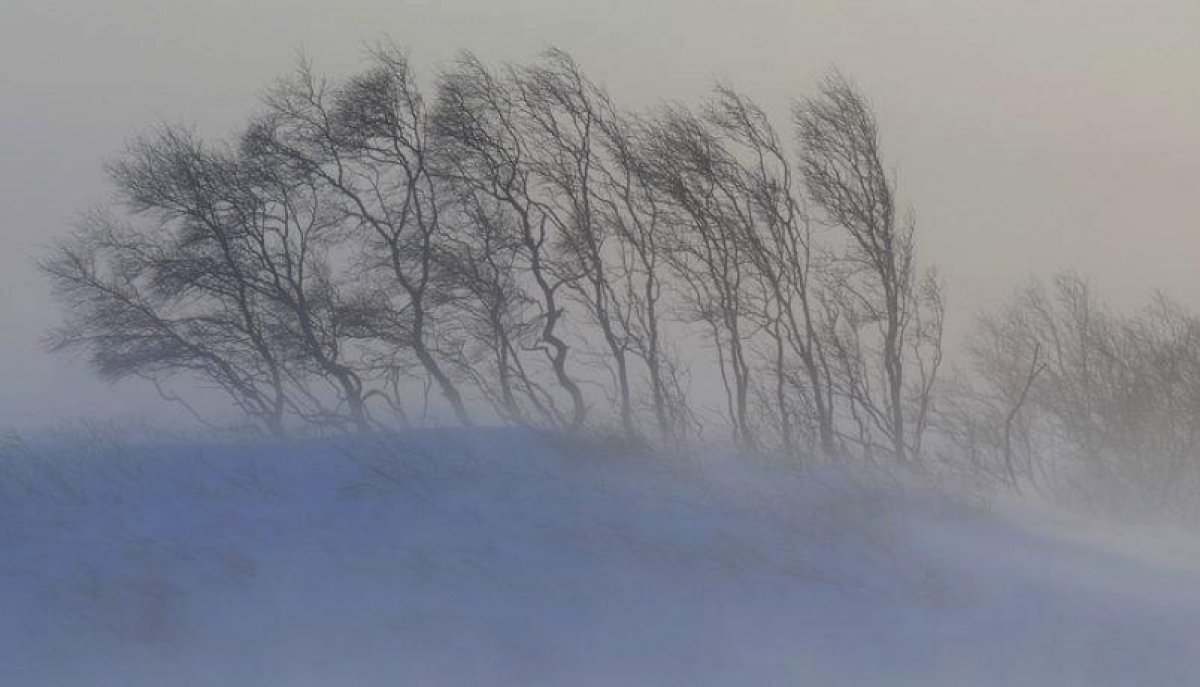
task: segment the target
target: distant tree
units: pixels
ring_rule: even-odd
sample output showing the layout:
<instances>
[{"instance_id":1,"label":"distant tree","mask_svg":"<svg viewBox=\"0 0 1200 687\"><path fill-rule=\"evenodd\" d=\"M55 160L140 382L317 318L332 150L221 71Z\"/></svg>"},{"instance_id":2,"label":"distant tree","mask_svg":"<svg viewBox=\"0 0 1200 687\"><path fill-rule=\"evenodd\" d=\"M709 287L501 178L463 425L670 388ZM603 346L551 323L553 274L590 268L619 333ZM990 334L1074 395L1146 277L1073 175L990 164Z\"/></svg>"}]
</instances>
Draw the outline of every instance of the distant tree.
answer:
<instances>
[{"instance_id":1,"label":"distant tree","mask_svg":"<svg viewBox=\"0 0 1200 687\"><path fill-rule=\"evenodd\" d=\"M965 413L948 418L956 451L975 455L988 474L1002 476L1011 486L1032 485L1045 489L1068 490L1106 507L1153 503L1181 508L1200 480L1200 345L1200 319L1160 295L1146 308L1125 315L1102 303L1082 277L1061 273L1047 285L1036 281L1021 290L1003 308L980 317L969 347L974 373Z\"/></svg>"}]
</instances>

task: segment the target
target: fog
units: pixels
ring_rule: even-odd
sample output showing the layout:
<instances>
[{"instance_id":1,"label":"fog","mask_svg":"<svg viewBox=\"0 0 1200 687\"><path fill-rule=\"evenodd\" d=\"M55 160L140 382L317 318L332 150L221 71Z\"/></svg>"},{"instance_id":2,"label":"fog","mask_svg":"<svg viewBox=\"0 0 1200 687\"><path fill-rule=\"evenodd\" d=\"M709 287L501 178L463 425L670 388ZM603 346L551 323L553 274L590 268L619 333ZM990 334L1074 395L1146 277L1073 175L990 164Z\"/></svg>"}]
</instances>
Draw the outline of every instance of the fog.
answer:
<instances>
[{"instance_id":1,"label":"fog","mask_svg":"<svg viewBox=\"0 0 1200 687\"><path fill-rule=\"evenodd\" d=\"M889 160L898 172L901 197L918 215L921 259L936 265L948 282L948 336L953 343L981 305L993 303L1030 275L1071 267L1092 277L1105 296L1125 306L1143 302L1154 288L1186 300L1200 288L1198 210L1191 196L1200 171L1200 84L1189 73L1200 58L1200 9L1193 2L978 2L972 3L708 2L354 2L154 3L134 2L74 3L13 0L0 7L0 147L6 160L0 175L3 250L0 254L0 412L11 426L45 425L69 417L176 417L136 384L111 387L96 382L82 366L41 353L37 340L58 318L32 261L51 240L66 234L81 212L110 198L102 167L130 137L161 121L188 123L211 137L227 136L255 108L260 91L291 68L300 49L331 75L349 72L361 63L363 42L387 35L410 48L415 62L429 70L466 48L489 60L526 60L550 43L566 48L627 107L698 98L716 79L731 81L775 112L810 87L833 64L858 81L877 111Z\"/></svg>"},{"instance_id":2,"label":"fog","mask_svg":"<svg viewBox=\"0 0 1200 687\"><path fill-rule=\"evenodd\" d=\"M7 0L0 9L0 522L0 674L25 684L163 684L186 677L200 684L774 684L1184 684L1195 682L1200 619L1196 432L1200 430L1200 206L1194 200L1200 176L1200 5L1193 0L934 1L480 0L262 0L70 2ZM44 261L59 258L58 286L87 271L60 242L115 196L105 168L144 133L195 130L203 141L230 141L264 107L289 126L305 120L263 95L305 85L294 69L305 59L335 84L340 130L315 144L286 126L261 129L210 178L234 179L214 193L248 251L208 263L211 236L179 246L79 240L137 291L166 283L162 323L201 321L197 356L126 355L122 337L144 322L101 298L52 299ZM368 233L345 188L320 175L325 144L376 191L378 216L391 212L378 180L405 165L370 157L372 99L395 82L360 78L370 45L387 37L407 51L427 99L431 137L441 148L424 197L454 220L433 221L418 256L442 326L425 358L399 253L417 244ZM579 229L554 176L572 141L536 128L570 110L545 92L515 108L517 158L536 189L504 207L487 151L510 143L485 125L503 119L477 91L495 67L505 95L571 70L544 49L562 47L617 103L605 122L637 142L627 160L599 133L595 166L611 176L580 193L610 204L637 173L644 204L599 212L611 252L581 250ZM867 127L833 130L852 147L881 133L884 207L887 254L870 254L816 192L814 169L838 177L836 152L819 159L821 103L856 104L867 98ZM111 369L166 379L208 419L256 431L210 433L140 379L105 384L83 356L49 354L46 335L66 313L85 316L75 348L119 350ZM726 83L760 103L794 158L754 177L754 146L698 105ZM281 281L271 261L291 252L287 218L241 220L244 209L307 218L319 239L296 251L318 276L271 291L229 325L236 288ZM132 149L123 191L207 160L199 146L173 158L162 139ZM668 259L704 243L698 228L711 218L747 281L724 281L703 258ZM662 262L636 265L633 224L668 205ZM676 178L696 140L734 149L719 173ZM733 200L706 217L683 197L707 183L736 186ZM558 360L549 326L557 287L573 313ZM512 286L500 316L472 330L494 292L478 287ZM907 261L906 224L890 221L893 182L898 213L915 216L916 263ZM176 272L129 269L144 254L167 255ZM810 245L808 214L776 223L772 212L801 205L821 227ZM625 311L617 343L600 311ZM542 240L529 239L527 209L541 211ZM533 271L546 244L553 289ZM609 260L625 271L587 291ZM466 49L481 58L476 73L453 60ZM668 293L662 313L646 306L655 287ZM495 277L468 268L499 254ZM293 187L315 199L291 205ZM373 281L389 257L396 272ZM661 330L663 351L643 342Z\"/></svg>"}]
</instances>

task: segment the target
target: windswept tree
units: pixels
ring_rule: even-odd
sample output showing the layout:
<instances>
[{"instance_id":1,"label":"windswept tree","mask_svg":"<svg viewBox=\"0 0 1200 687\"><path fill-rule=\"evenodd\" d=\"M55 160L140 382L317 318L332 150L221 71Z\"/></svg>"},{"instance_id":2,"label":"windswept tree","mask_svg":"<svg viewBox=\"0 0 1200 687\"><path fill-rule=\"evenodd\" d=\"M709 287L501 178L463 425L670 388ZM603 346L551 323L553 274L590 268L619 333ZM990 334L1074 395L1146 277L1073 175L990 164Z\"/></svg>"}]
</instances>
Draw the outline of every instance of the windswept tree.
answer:
<instances>
[{"instance_id":1,"label":"windswept tree","mask_svg":"<svg viewBox=\"0 0 1200 687\"><path fill-rule=\"evenodd\" d=\"M1034 282L1019 290L1004 306L979 318L969 348L973 365L969 386L964 392L966 412L946 418L955 451L975 457L982 473L1015 487L1031 486L1078 498L1105 509L1151 504L1172 509L1187 508L1200 481L1200 346L1200 318L1160 295L1140 311L1120 312L1105 304L1086 280L1074 274L1060 274L1048 283Z\"/></svg>"},{"instance_id":2,"label":"windswept tree","mask_svg":"<svg viewBox=\"0 0 1200 687\"><path fill-rule=\"evenodd\" d=\"M651 179L661 197L662 213L672 228L670 263L679 282L685 285L685 318L704 325L715 352L735 439L746 446L777 449L789 454L836 456L838 446L831 393L814 304L817 279L814 241L798 175L793 172L792 157L764 111L745 95L723 85L700 112L673 107L660 114L652 128L645 155Z\"/></svg>"},{"instance_id":3,"label":"windswept tree","mask_svg":"<svg viewBox=\"0 0 1200 687\"><path fill-rule=\"evenodd\" d=\"M887 454L907 463L921 455L941 359L942 303L937 279L917 274L912 220L897 217L894 182L884 170L875 120L863 97L837 75L794 110L799 157L752 98L723 85L700 107L673 106L646 113L625 112L563 51L549 50L534 61L493 69L467 53L436 75L428 100L404 51L388 43L371 50L367 67L342 79L322 79L305 63L267 92L262 107L231 145L205 144L175 127L142 140L112 167L113 179L131 222L95 217L43 263L69 317L50 337L53 348L85 351L106 377L147 376L171 399L170 377L197 376L224 390L256 422L277 435L299 421L329 430L372 429L387 408L402 424L413 421L409 403L444 403L461 424L481 416L567 428L595 427L674 444L701 432L689 383L693 369L721 382L724 418L739 445L805 459ZM679 355L702 340L713 355Z\"/></svg>"},{"instance_id":4,"label":"windswept tree","mask_svg":"<svg viewBox=\"0 0 1200 687\"><path fill-rule=\"evenodd\" d=\"M623 322L627 336L628 350L645 365L650 406L659 438L675 442L684 439L695 427L685 385L683 364L674 348L667 326L673 305L670 298L672 280L669 251L671 247L669 201L654 183L654 162L650 145L654 130L645 118L616 110L607 99L598 122L599 139L609 163L597 169L602 189L594 203L601 220L609 227L615 240L619 298L613 299L624 306Z\"/></svg>"},{"instance_id":5,"label":"windswept tree","mask_svg":"<svg viewBox=\"0 0 1200 687\"><path fill-rule=\"evenodd\" d=\"M267 112L256 120L246 138L246 144L259 155L314 179L329 193L339 219L358 249L359 265L368 278L352 321L358 335L415 357L462 423L471 422L463 395L444 367L438 348L437 298L433 291L436 245L447 230L443 227L441 186L430 165L430 139L425 102L406 57L397 47L384 45L371 52L372 66L332 88L316 77L306 64L267 95Z\"/></svg>"},{"instance_id":6,"label":"windswept tree","mask_svg":"<svg viewBox=\"0 0 1200 687\"><path fill-rule=\"evenodd\" d=\"M798 103L793 114L801 147L800 168L810 200L825 221L844 236L844 245L836 250L825 293L822 297L829 358L838 392L857 431L850 438L869 455L882 448L903 464L918 459L928 419L934 384L941 361L943 306L940 284L933 274L920 275L914 256L914 219L898 211L894 180L884 166L875 117L861 92L836 72L825 79L818 95Z\"/></svg>"},{"instance_id":7,"label":"windswept tree","mask_svg":"<svg viewBox=\"0 0 1200 687\"><path fill-rule=\"evenodd\" d=\"M568 397L569 408L563 421L570 427L581 427L589 410L579 380L571 369L572 347L564 332L567 313L565 291L585 276L583 267L563 257L572 218L561 204L565 202L548 185L544 169L539 168L528 94L516 73L496 74L471 54L461 56L453 69L442 75L434 122L439 141L443 173L457 185L459 193L479 194L482 202L494 203L511 217L520 261L519 270L528 275L540 328L531 346L545 355L556 383Z\"/></svg>"},{"instance_id":8,"label":"windswept tree","mask_svg":"<svg viewBox=\"0 0 1200 687\"><path fill-rule=\"evenodd\" d=\"M666 202L663 209L670 214L671 238L666 254L683 293L681 313L685 321L702 325L714 350L725 395L726 415L735 442L751 448L759 442L752 414L752 359L750 347L753 325L747 320L752 266L741 233L748 218L742 205L746 200L739 183L737 161L717 134L698 113L678 107L665 110L653 122L645 153L650 179Z\"/></svg>"},{"instance_id":9,"label":"windswept tree","mask_svg":"<svg viewBox=\"0 0 1200 687\"><path fill-rule=\"evenodd\" d=\"M209 312L185 307L186 297L157 287L155 273L161 248L130 228L119 226L110 218L93 215L71 239L59 243L41 265L51 281L53 292L65 310L65 321L46 336L51 351L82 352L101 378L111 381L134 377L150 380L165 397L177 398L163 386L178 377L195 377L224 391L246 416L277 437L285 434L286 401L283 376L271 352L256 346L239 311L220 305ZM251 316L249 328L258 331L257 318Z\"/></svg>"},{"instance_id":10,"label":"windswept tree","mask_svg":"<svg viewBox=\"0 0 1200 687\"><path fill-rule=\"evenodd\" d=\"M763 110L748 97L727 86L719 86L707 112L707 120L720 132L738 162L737 186L744 199L739 235L753 269L754 295L749 313L767 340L765 352L769 393L765 394L766 415L773 418L783 451L796 455L801 445L817 448L826 458L836 458L837 446L833 416L833 402L814 310L815 273L818 269L810 221L803 208L803 192L785 146Z\"/></svg>"},{"instance_id":11,"label":"windswept tree","mask_svg":"<svg viewBox=\"0 0 1200 687\"><path fill-rule=\"evenodd\" d=\"M520 277L520 238L511 216L502 205L473 193L458 195L458 202L446 210L455 213L457 232L443 243L438 253L440 279L437 287L449 295L455 326L452 334L459 342L454 359L460 375L471 380L501 418L511 422L529 422L557 425L564 421L553 396L528 368L525 359L526 343L539 337L535 303L522 286Z\"/></svg>"},{"instance_id":12,"label":"windswept tree","mask_svg":"<svg viewBox=\"0 0 1200 687\"><path fill-rule=\"evenodd\" d=\"M613 378L614 403L623 433L637 434L634 413L629 304L624 296L625 269L614 228L604 215L602 206L612 163L603 144L604 126L611 130L619 125L615 109L605 93L586 77L571 57L560 50L550 50L537 62L513 70L514 82L529 144L530 164L540 184L548 191L544 212L556 228L560 241L561 261L580 276L564 282L573 298L604 341L598 356Z\"/></svg>"},{"instance_id":13,"label":"windswept tree","mask_svg":"<svg viewBox=\"0 0 1200 687\"><path fill-rule=\"evenodd\" d=\"M60 243L43 265L68 313L67 324L50 335L52 348L85 350L104 377L148 376L157 382L181 372L197 373L228 393L238 405L273 434L283 434L288 415L323 425L369 427L358 376L342 361L337 320L337 289L328 256L337 234L320 194L302 177L284 175L235 150L206 146L178 127L165 127L157 136L140 139L109 169L120 196L142 227L124 226L101 215L93 215L70 240ZM334 398L313 384L321 378L331 383Z\"/></svg>"}]
</instances>

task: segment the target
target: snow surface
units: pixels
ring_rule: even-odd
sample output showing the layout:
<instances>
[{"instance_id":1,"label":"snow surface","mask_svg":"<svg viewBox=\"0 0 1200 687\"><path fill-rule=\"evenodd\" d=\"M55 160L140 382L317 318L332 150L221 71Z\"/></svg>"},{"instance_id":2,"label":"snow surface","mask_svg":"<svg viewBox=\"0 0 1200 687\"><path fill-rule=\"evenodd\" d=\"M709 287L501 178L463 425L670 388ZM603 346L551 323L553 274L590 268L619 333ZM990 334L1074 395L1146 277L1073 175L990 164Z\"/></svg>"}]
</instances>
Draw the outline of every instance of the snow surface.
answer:
<instances>
[{"instance_id":1,"label":"snow surface","mask_svg":"<svg viewBox=\"0 0 1200 687\"><path fill-rule=\"evenodd\" d=\"M1200 575L1187 557L1167 564L1066 528L1034 527L1052 516L1016 518L920 490L725 456L655 456L520 430L442 430L383 437L268 444L10 442L0 450L0 685L222 686L387 685L955 685L1200 685Z\"/></svg>"}]
</instances>

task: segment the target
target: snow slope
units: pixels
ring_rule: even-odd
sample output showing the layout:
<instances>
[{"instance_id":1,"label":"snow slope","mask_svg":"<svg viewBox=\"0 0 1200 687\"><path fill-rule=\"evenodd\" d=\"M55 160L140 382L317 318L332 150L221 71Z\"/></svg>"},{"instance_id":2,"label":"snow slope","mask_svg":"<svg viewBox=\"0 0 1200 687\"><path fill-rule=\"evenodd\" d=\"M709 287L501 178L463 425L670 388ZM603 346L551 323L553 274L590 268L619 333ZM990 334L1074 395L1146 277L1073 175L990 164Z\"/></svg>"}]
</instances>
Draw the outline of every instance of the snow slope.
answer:
<instances>
[{"instance_id":1,"label":"snow slope","mask_svg":"<svg viewBox=\"0 0 1200 687\"><path fill-rule=\"evenodd\" d=\"M1190 565L1163 565L1060 530L1039 532L1027 522L976 509L927 492L726 457L655 457L517 430L441 431L386 437L270 444L97 444L10 441L0 452L0 685L272 685L689 685L1200 685L1200 577Z\"/></svg>"}]
</instances>

